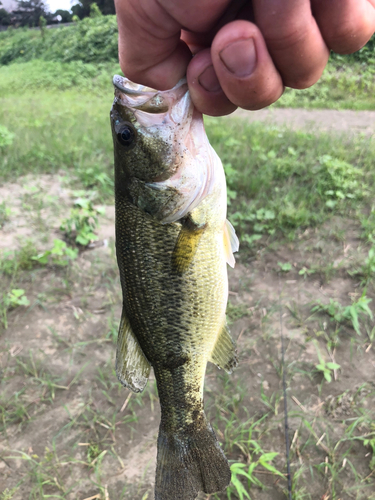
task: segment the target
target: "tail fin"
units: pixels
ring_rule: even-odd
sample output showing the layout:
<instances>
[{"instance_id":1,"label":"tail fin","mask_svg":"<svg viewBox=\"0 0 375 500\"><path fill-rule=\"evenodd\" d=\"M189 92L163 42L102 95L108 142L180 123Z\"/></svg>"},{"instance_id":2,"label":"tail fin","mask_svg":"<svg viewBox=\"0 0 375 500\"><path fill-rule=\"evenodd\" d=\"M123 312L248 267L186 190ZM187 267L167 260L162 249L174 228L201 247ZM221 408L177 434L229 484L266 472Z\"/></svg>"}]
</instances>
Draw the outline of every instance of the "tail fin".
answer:
<instances>
[{"instance_id":1,"label":"tail fin","mask_svg":"<svg viewBox=\"0 0 375 500\"><path fill-rule=\"evenodd\" d=\"M155 490L155 500L195 500L199 491L210 493L221 491L230 484L231 474L228 462L218 442L215 434L211 426L203 415L199 430L192 424L186 429L173 434L167 432L161 423L159 432Z\"/></svg>"}]
</instances>

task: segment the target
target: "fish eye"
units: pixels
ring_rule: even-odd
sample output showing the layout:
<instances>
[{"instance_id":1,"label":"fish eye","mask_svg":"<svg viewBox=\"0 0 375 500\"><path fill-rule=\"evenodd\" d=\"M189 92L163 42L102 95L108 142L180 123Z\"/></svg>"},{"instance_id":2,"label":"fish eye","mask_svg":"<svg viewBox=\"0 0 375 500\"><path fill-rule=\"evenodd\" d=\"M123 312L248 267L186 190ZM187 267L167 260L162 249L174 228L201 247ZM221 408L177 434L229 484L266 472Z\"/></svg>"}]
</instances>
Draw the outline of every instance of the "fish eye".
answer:
<instances>
[{"instance_id":1,"label":"fish eye","mask_svg":"<svg viewBox=\"0 0 375 500\"><path fill-rule=\"evenodd\" d=\"M125 123L121 128L117 134L117 137L120 143L124 146L128 147L132 145L136 137L136 131L133 126L129 123Z\"/></svg>"}]
</instances>

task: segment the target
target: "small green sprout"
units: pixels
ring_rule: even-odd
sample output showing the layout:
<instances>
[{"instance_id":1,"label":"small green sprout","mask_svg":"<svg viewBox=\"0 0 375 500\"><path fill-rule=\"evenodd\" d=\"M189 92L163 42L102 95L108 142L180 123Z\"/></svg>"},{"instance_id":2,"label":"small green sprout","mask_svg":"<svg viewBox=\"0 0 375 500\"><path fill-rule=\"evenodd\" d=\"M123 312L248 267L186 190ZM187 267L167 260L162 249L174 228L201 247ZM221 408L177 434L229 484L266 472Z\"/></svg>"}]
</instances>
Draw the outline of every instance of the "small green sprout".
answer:
<instances>
[{"instance_id":1,"label":"small green sprout","mask_svg":"<svg viewBox=\"0 0 375 500\"><path fill-rule=\"evenodd\" d=\"M316 340L314 340L314 344L316 349L319 360L319 362L315 367L316 371L323 374L324 377L327 381L329 384L332 380L332 372L335 370L340 369L340 365L336 363L332 362L326 362L321 353L318 344Z\"/></svg>"},{"instance_id":2,"label":"small green sprout","mask_svg":"<svg viewBox=\"0 0 375 500\"><path fill-rule=\"evenodd\" d=\"M284 272L288 272L292 270L292 264L288 262L284 263L280 262L278 262L278 266L279 266L281 271Z\"/></svg>"}]
</instances>

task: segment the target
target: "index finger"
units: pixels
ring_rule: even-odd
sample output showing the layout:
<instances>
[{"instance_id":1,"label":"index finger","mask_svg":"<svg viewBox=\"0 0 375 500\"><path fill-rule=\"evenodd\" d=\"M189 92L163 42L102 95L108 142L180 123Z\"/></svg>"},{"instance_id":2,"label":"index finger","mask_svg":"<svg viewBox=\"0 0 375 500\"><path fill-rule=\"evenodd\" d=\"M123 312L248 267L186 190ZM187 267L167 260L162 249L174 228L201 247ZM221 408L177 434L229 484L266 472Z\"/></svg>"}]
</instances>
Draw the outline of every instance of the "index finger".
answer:
<instances>
[{"instance_id":1,"label":"index finger","mask_svg":"<svg viewBox=\"0 0 375 500\"><path fill-rule=\"evenodd\" d=\"M186 69L192 57L191 52L185 42L180 39L182 27L203 32L210 28L217 20L231 0L192 0L187 3L183 3L178 0L137 0L132 2L128 0L115 0L116 9L119 32L119 56L121 69L128 78L135 82L150 86L162 90L172 88L186 73Z\"/></svg>"}]
</instances>

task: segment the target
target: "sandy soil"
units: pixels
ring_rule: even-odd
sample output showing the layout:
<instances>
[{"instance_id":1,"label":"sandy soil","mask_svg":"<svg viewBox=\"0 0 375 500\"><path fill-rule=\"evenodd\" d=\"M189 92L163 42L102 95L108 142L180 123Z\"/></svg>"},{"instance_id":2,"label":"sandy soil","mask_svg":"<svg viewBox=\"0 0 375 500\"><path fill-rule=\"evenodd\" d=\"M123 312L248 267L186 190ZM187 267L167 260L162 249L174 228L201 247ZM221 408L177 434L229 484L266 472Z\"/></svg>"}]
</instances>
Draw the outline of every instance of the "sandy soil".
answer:
<instances>
[{"instance_id":1,"label":"sandy soil","mask_svg":"<svg viewBox=\"0 0 375 500\"><path fill-rule=\"evenodd\" d=\"M343 133L363 133L367 135L372 135L375 131L375 111L330 110L298 109L280 108L273 107L257 111L247 111L239 109L231 115L233 117L244 118L251 122L261 121L276 126L285 125L294 130L304 130L312 132L316 130Z\"/></svg>"}]
</instances>

